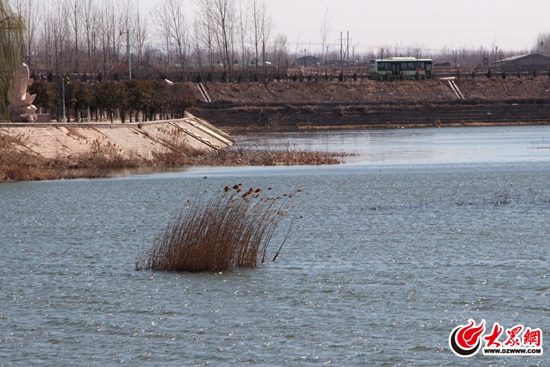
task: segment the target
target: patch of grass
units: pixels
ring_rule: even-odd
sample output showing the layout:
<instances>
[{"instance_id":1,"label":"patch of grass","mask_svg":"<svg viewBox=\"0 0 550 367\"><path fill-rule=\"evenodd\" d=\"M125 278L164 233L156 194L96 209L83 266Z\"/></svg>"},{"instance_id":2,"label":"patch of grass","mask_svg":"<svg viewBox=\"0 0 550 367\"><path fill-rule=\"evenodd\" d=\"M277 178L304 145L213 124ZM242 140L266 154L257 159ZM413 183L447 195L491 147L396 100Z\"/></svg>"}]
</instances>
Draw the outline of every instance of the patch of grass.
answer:
<instances>
[{"instance_id":1,"label":"patch of grass","mask_svg":"<svg viewBox=\"0 0 550 367\"><path fill-rule=\"evenodd\" d=\"M187 163L190 157L197 157L206 154L206 151L194 148L188 141L188 138L184 131L180 128L175 128L168 130L159 128L168 138L162 139L162 143L165 147L165 149L161 151L153 153L155 160L154 164L169 165L183 165Z\"/></svg>"},{"instance_id":2,"label":"patch of grass","mask_svg":"<svg viewBox=\"0 0 550 367\"><path fill-rule=\"evenodd\" d=\"M139 160L135 158L126 158L117 151L116 147L110 144L102 145L98 140L94 141L90 149L87 153L77 156L59 157L51 159L42 157L27 149L25 141L20 137L13 137L3 134L0 138L0 181L25 181L65 179L106 177L114 169L135 167L139 166Z\"/></svg>"},{"instance_id":3,"label":"patch of grass","mask_svg":"<svg viewBox=\"0 0 550 367\"><path fill-rule=\"evenodd\" d=\"M350 154L313 151L277 150L250 150L241 148L235 149L223 149L211 152L203 156L197 157L193 160L193 164L200 165L229 166L272 166L285 165L289 166L296 165L314 165L341 164L342 162L339 158L347 156Z\"/></svg>"},{"instance_id":4,"label":"patch of grass","mask_svg":"<svg viewBox=\"0 0 550 367\"><path fill-rule=\"evenodd\" d=\"M267 248L283 216L287 215L292 206L285 206L282 200L293 196L287 194L282 197L263 197L261 189L250 188L246 193L238 184L232 188L227 186L221 194L198 198L198 202L190 202L188 207L173 215L163 232L158 236L149 250L139 255L135 265L136 270L174 271L183 271L196 272L246 267L255 268L259 262L265 263ZM278 251L273 260L277 257Z\"/></svg>"}]
</instances>

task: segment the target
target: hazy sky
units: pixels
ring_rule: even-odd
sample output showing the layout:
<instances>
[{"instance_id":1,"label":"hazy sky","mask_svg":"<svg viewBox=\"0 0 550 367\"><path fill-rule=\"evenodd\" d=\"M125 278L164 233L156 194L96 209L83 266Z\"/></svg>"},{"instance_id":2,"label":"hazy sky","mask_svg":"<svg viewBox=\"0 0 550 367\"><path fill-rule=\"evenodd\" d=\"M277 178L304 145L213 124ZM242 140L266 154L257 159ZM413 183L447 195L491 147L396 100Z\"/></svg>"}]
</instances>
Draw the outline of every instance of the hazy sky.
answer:
<instances>
[{"instance_id":1,"label":"hazy sky","mask_svg":"<svg viewBox=\"0 0 550 367\"><path fill-rule=\"evenodd\" d=\"M424 49L438 51L445 45L450 48L465 46L473 48L498 46L501 50L523 50L532 48L538 34L542 32L550 32L550 0L526 0L520 1L500 0L351 0L267 0L275 26L271 36L281 33L286 34L291 45L291 51L308 49L308 53L320 52L321 39L319 29L327 7L331 18L332 32L329 41L333 49L337 48L340 32L350 32L351 44L356 46L356 53L383 47L408 46L419 46ZM148 13L156 0L139 0L144 11ZM193 19L195 11L192 1L186 0L186 7L189 12L188 20Z\"/></svg>"}]
</instances>

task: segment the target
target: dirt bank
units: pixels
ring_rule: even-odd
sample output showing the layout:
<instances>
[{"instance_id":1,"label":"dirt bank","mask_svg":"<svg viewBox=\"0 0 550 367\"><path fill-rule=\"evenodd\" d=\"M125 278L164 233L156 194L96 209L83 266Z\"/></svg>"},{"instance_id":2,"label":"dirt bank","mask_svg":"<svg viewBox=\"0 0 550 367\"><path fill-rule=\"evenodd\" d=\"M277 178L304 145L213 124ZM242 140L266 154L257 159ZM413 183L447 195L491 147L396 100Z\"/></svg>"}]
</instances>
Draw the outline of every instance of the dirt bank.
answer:
<instances>
[{"instance_id":1,"label":"dirt bank","mask_svg":"<svg viewBox=\"0 0 550 367\"><path fill-rule=\"evenodd\" d=\"M547 124L550 116L550 78L542 77L533 79L484 79L456 80L455 82L462 94L463 100L455 93L446 80L380 82L376 81L362 81L330 82L324 81L267 83L210 83L204 85L212 103L206 103L203 97L194 113L224 129L234 132L340 128L383 128L405 126L431 126L491 124L495 125L518 124Z\"/></svg>"}]
</instances>

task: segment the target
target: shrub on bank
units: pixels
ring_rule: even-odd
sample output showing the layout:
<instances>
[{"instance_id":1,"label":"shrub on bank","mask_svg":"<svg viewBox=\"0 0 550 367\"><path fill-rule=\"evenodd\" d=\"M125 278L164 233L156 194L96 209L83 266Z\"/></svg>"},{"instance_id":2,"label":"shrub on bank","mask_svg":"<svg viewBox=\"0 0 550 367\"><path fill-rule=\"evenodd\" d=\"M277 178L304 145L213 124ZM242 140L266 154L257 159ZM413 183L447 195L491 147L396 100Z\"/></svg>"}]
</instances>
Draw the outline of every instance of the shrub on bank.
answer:
<instances>
[{"instance_id":1,"label":"shrub on bank","mask_svg":"<svg viewBox=\"0 0 550 367\"><path fill-rule=\"evenodd\" d=\"M84 112L97 121L104 118L106 113L111 122L116 118L122 120L138 121L140 117L144 121L168 118L180 118L184 116L186 109L195 105L196 99L195 93L188 85L181 83L168 84L162 81L144 81L134 79L123 82L110 81L91 84L85 82L73 81L65 85L64 92L61 83L51 83L40 81L35 82L30 88L30 93L37 94L36 105L55 115L60 115L62 111L62 97L65 97L66 113L69 121L80 121ZM75 114L69 113L71 108Z\"/></svg>"}]
</instances>

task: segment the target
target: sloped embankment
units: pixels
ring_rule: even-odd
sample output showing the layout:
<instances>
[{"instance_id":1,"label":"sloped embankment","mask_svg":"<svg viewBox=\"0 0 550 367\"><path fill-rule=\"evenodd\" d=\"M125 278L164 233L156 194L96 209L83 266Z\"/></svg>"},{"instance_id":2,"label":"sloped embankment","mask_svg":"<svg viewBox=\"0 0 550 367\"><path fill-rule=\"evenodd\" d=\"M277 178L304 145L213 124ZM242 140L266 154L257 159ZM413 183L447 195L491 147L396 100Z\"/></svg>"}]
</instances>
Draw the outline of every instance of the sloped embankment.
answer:
<instances>
[{"instance_id":1,"label":"sloped embankment","mask_svg":"<svg viewBox=\"0 0 550 367\"><path fill-rule=\"evenodd\" d=\"M136 124L107 123L87 124L80 123L68 124L14 124L10 123L0 124L0 181L13 180L33 180L87 177L102 177L110 173L113 169L133 167L161 165L181 165L192 161L198 157L206 156L232 144L232 139L225 133L202 120L188 114L184 119Z\"/></svg>"},{"instance_id":2,"label":"sloped embankment","mask_svg":"<svg viewBox=\"0 0 550 367\"><path fill-rule=\"evenodd\" d=\"M342 82L292 82L260 84L256 83L211 83L204 85L212 102L203 102L195 113L223 128L232 131L265 131L338 128L383 128L405 126L425 126L499 124L547 124L550 114L550 78L542 77L534 79L479 79L455 81L464 96L463 100L458 98L445 80L380 82L374 81Z\"/></svg>"}]
</instances>

